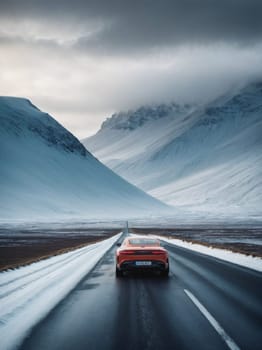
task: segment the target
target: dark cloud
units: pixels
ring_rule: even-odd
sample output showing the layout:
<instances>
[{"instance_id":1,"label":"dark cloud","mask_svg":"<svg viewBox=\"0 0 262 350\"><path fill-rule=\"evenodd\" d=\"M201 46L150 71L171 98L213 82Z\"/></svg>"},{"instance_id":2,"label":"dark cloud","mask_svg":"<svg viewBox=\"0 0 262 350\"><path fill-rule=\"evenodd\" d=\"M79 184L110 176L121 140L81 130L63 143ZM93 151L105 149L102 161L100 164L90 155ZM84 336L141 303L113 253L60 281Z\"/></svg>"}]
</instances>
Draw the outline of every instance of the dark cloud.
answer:
<instances>
[{"instance_id":1,"label":"dark cloud","mask_svg":"<svg viewBox=\"0 0 262 350\"><path fill-rule=\"evenodd\" d=\"M79 0L0 0L0 83L2 94L28 97L38 106L52 114L64 125L81 137L94 133L106 116L116 111L136 108L141 105L175 101L180 102L205 102L262 76L262 0L105 0L101 1Z\"/></svg>"},{"instance_id":2,"label":"dark cloud","mask_svg":"<svg viewBox=\"0 0 262 350\"><path fill-rule=\"evenodd\" d=\"M106 52L112 49L122 52L128 53L133 50L138 51L156 50L163 47L183 46L192 45L202 45L217 42L231 42L241 45L248 45L253 43L262 39L262 23L261 19L262 7L262 1L232 1L228 0L224 1L211 1L184 0L180 1L144 1L143 5L130 8L124 12L111 12L108 18L113 18L112 22L102 30L92 37L82 38L78 41L78 45L82 47Z\"/></svg>"},{"instance_id":3,"label":"dark cloud","mask_svg":"<svg viewBox=\"0 0 262 350\"><path fill-rule=\"evenodd\" d=\"M161 47L170 47L180 45L199 45L216 42L232 42L242 45L252 44L262 39L262 23L261 19L262 7L262 0L138 0L106 0L102 1L66 0L47 1L29 0L11 0L0 3L0 17L7 17L14 20L18 18L26 20L33 19L44 21L48 27L48 21L56 22L58 27L69 22L79 25L86 26L88 30L83 30L80 38L76 39L75 46L93 51L104 52L129 53L133 50L143 52ZM100 29L90 34L90 28L96 22L100 24Z\"/></svg>"}]
</instances>

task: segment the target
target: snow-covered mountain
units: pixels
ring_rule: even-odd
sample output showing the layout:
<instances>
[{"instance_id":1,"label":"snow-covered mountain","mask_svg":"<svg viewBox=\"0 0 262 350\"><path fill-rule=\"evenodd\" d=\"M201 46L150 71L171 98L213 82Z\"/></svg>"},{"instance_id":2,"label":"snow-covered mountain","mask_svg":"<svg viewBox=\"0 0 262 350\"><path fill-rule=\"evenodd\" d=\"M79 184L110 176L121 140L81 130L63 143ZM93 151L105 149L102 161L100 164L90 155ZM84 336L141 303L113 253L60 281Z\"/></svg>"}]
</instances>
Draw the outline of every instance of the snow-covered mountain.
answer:
<instances>
[{"instance_id":1,"label":"snow-covered mountain","mask_svg":"<svg viewBox=\"0 0 262 350\"><path fill-rule=\"evenodd\" d=\"M170 204L178 206L220 213L225 212L230 213L242 212L244 216L250 213L262 213L262 83L255 83L230 95L228 94L204 106L179 106L174 104L141 109L117 114L106 120L97 134L82 141L86 148L96 155L104 163L126 179L149 193Z\"/></svg>"},{"instance_id":2,"label":"snow-covered mountain","mask_svg":"<svg viewBox=\"0 0 262 350\"><path fill-rule=\"evenodd\" d=\"M107 168L89 153L77 139L50 116L42 112L29 101L25 99L9 97L0 97L0 199L0 219L21 219L34 220L39 218L44 219L61 217L102 218L113 216L114 218L146 215L165 211L168 207L127 182Z\"/></svg>"}]
</instances>

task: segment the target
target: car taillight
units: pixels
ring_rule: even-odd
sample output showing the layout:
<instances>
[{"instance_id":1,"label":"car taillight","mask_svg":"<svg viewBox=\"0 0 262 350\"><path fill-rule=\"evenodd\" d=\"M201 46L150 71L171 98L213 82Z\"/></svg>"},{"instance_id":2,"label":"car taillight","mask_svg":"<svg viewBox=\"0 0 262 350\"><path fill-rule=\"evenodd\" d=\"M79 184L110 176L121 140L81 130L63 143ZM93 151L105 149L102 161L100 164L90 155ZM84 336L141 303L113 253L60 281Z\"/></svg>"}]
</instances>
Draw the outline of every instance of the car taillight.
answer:
<instances>
[{"instance_id":1,"label":"car taillight","mask_svg":"<svg viewBox=\"0 0 262 350\"><path fill-rule=\"evenodd\" d=\"M165 252L163 251L158 250L160 251L157 250L154 250L153 249L152 254L160 255L161 254L165 254Z\"/></svg>"},{"instance_id":2,"label":"car taillight","mask_svg":"<svg viewBox=\"0 0 262 350\"><path fill-rule=\"evenodd\" d=\"M131 250L121 250L119 253L119 254L123 254L128 255L135 254L135 251Z\"/></svg>"}]
</instances>

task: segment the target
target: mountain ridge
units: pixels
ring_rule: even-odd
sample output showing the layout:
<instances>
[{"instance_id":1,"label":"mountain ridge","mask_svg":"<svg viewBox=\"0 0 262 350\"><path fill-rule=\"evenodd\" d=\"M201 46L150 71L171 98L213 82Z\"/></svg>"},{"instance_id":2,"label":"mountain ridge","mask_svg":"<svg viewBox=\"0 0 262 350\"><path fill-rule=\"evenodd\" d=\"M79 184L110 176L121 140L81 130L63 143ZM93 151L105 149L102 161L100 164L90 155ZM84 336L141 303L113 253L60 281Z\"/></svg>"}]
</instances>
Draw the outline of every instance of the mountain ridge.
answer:
<instances>
[{"instance_id":1,"label":"mountain ridge","mask_svg":"<svg viewBox=\"0 0 262 350\"><path fill-rule=\"evenodd\" d=\"M194 208L202 207L203 211L211 209L222 212L229 208L237 208L244 213L245 209L261 213L262 201L262 187L259 180L262 175L262 82L257 82L203 105L197 106L175 118L166 118L160 122L155 121L143 125L135 131L122 133L118 131L101 129L97 134L83 141L84 145L89 149L103 162L129 181L165 202L173 205Z\"/></svg>"},{"instance_id":2,"label":"mountain ridge","mask_svg":"<svg viewBox=\"0 0 262 350\"><path fill-rule=\"evenodd\" d=\"M27 220L57 218L62 217L103 218L153 215L160 212L164 212L169 209L166 205L155 199L129 183L102 164L86 150L79 140L48 114L41 111L28 100L22 98L0 97L0 160L1 164L0 173L0 193L1 197L0 210L0 219L23 219Z\"/></svg>"},{"instance_id":3,"label":"mountain ridge","mask_svg":"<svg viewBox=\"0 0 262 350\"><path fill-rule=\"evenodd\" d=\"M190 109L192 109L192 106L188 104L180 105L173 103L167 104L161 104L150 106L142 106L135 110L129 110L125 112L114 113L111 117L106 119L101 126L101 130L108 128L114 129L133 130L137 128L142 126L148 122L164 118L170 116L174 117L174 114L179 114L184 113Z\"/></svg>"}]
</instances>

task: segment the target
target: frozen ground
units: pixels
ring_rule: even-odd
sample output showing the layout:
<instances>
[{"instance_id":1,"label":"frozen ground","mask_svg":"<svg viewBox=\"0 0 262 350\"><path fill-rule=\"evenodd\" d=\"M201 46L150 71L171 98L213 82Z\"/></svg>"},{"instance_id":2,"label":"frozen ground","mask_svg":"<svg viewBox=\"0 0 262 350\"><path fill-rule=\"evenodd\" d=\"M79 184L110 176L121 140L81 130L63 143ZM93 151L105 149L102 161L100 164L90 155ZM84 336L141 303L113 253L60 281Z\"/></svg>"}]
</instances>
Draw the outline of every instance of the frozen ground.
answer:
<instances>
[{"instance_id":1,"label":"frozen ground","mask_svg":"<svg viewBox=\"0 0 262 350\"><path fill-rule=\"evenodd\" d=\"M229 250L236 252L259 257L262 257L262 226L234 226L210 225L206 224L201 226L197 225L193 226L180 226L178 225L162 227L153 226L149 227L138 225L133 225L132 231L136 233L160 235L163 237L182 240L188 242L197 243L206 246L211 246L215 248L219 248Z\"/></svg>"},{"instance_id":2,"label":"frozen ground","mask_svg":"<svg viewBox=\"0 0 262 350\"><path fill-rule=\"evenodd\" d=\"M85 244L90 244L102 239L106 239L117 232L121 231L126 224L124 220L114 221L99 221L85 220L87 221L75 222L31 223L25 223L0 224L0 270L27 264L56 254L60 254L69 250L78 248ZM262 257L262 225L257 223L236 222L233 224L214 222L199 223L198 221L188 223L184 220L153 218L145 220L133 220L129 221L129 225L134 231L147 234L154 234L179 239L234 251L249 255L258 256Z\"/></svg>"},{"instance_id":3,"label":"frozen ground","mask_svg":"<svg viewBox=\"0 0 262 350\"><path fill-rule=\"evenodd\" d=\"M55 222L26 222L18 220L14 222L0 222L0 271L10 267L14 267L26 264L53 255L62 253L68 250L75 249L85 244L89 244L107 238L116 233L121 231L126 224L124 220L114 221L106 221L102 220L98 221L88 220L74 222L76 221L66 220Z\"/></svg>"},{"instance_id":4,"label":"frozen ground","mask_svg":"<svg viewBox=\"0 0 262 350\"><path fill-rule=\"evenodd\" d=\"M55 255L64 253L71 250L76 249L88 244L94 243L110 237L122 230L123 225L121 226L110 228L110 226L106 228L100 227L94 227L94 225L86 226L68 226L64 224L61 228L55 225L52 227L41 225L26 226L22 225L18 225L10 227L6 226L2 227L0 225L0 271L31 263Z\"/></svg>"},{"instance_id":5,"label":"frozen ground","mask_svg":"<svg viewBox=\"0 0 262 350\"><path fill-rule=\"evenodd\" d=\"M202 245L171 238L166 238L162 236L154 236L170 244L171 244L188 249L220 259L226 261L256 270L262 272L262 258L249 256L243 254L237 253L227 250L204 246Z\"/></svg>"},{"instance_id":6,"label":"frozen ground","mask_svg":"<svg viewBox=\"0 0 262 350\"><path fill-rule=\"evenodd\" d=\"M120 233L107 240L70 252L57 256L14 270L0 273L0 343L1 350L10 350L15 348L28 333L31 328L38 322L47 315L50 310L69 293L78 282L88 273L111 246L118 240L122 233Z\"/></svg>"}]
</instances>

